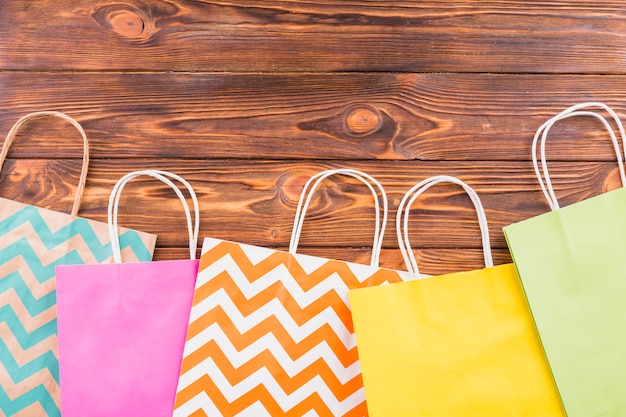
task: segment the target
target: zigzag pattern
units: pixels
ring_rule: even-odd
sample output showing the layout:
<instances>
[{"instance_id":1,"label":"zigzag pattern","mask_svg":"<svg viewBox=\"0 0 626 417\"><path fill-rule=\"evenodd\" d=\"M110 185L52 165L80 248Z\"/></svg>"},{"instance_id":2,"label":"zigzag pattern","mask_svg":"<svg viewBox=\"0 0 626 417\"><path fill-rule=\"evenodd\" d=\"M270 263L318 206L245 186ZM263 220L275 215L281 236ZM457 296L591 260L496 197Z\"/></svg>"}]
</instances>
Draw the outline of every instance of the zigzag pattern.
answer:
<instances>
[{"instance_id":1,"label":"zigzag pattern","mask_svg":"<svg viewBox=\"0 0 626 417\"><path fill-rule=\"evenodd\" d=\"M59 385L59 374L58 367L50 366L56 362L56 358L53 353L49 351L29 362L23 366L19 366L12 356L12 353L6 345L4 341L0 340L0 357L4 357L2 364L14 383L21 383L32 375L45 370L54 380Z\"/></svg>"},{"instance_id":2,"label":"zigzag pattern","mask_svg":"<svg viewBox=\"0 0 626 417\"><path fill-rule=\"evenodd\" d=\"M174 417L230 416L339 416L364 417L367 412L347 294L350 289L401 281L403 276L394 271L299 255L214 239L205 239L181 370Z\"/></svg>"},{"instance_id":3,"label":"zigzag pattern","mask_svg":"<svg viewBox=\"0 0 626 417\"><path fill-rule=\"evenodd\" d=\"M58 351L56 313L55 269L56 265L111 262L111 242L102 242L99 236L109 238L106 224L22 204L1 198L0 217L4 217L0 223L0 415L10 416L28 410L28 416L60 416ZM133 252L132 260L147 261L151 260L154 241L153 237L130 230L124 232L120 238L121 248L127 248L126 253Z\"/></svg>"},{"instance_id":4,"label":"zigzag pattern","mask_svg":"<svg viewBox=\"0 0 626 417\"><path fill-rule=\"evenodd\" d=\"M10 305L7 305L0 308L0 323L3 322L7 324L9 329L23 350L29 349L53 335L56 335L57 324L55 319L42 325L32 332L28 333L24 327L24 326ZM11 357L7 357L0 355L3 365L6 357L8 361L15 358Z\"/></svg>"},{"instance_id":5,"label":"zigzag pattern","mask_svg":"<svg viewBox=\"0 0 626 417\"><path fill-rule=\"evenodd\" d=\"M19 299L27 310L31 317L37 316L56 304L56 296L55 291L50 292L39 299L36 299L18 271L14 271L0 280L0 295L10 290L14 291Z\"/></svg>"},{"instance_id":6,"label":"zigzag pattern","mask_svg":"<svg viewBox=\"0 0 626 417\"><path fill-rule=\"evenodd\" d=\"M88 249L88 252L94 255L98 264L111 257L111 245L109 241L102 245L99 235L108 237L108 229L106 224L92 221L82 218L75 218L63 213L59 213L31 206L24 206L24 208L8 217L0 222L0 238L8 234L23 224L29 223L36 232L37 236L45 246L47 250L51 250L75 236L81 236L86 247L80 250ZM120 243L121 249L130 247L139 260L150 260L152 256L151 252L137 232L129 230L120 235ZM67 224L53 233L42 215L43 211L48 216L53 215L56 222L62 221ZM94 225L99 225L102 232L98 233L94 231ZM30 266L30 261L39 260L35 254L36 259L24 258ZM14 204L19 204L12 201L1 199L3 205L7 201ZM7 258L1 257L0 264L4 263Z\"/></svg>"},{"instance_id":7,"label":"zigzag pattern","mask_svg":"<svg viewBox=\"0 0 626 417\"><path fill-rule=\"evenodd\" d=\"M318 311L314 308L300 309L296 307L297 303L289 293L281 300L274 298L264 300L270 292L265 292L263 296L254 298L243 306L236 306L232 300L243 299L243 294L232 287L232 280L229 287L217 287L216 292L209 296L197 305L194 313L201 311L210 311L219 306L231 316L239 318L234 323L240 333L245 333L262 321L274 318L287 330L287 336L295 342L300 343L313 332L317 326L315 322L311 322L306 319L323 312L327 320L326 325L330 326L337 335L352 334L350 323L345 323L342 319L348 311L347 306L344 312L337 312L338 308L333 309L330 304L322 311ZM348 351L356 346L352 339L343 339L340 343L346 343L345 347ZM222 275L217 277L212 283L224 285L229 285ZM333 297L331 293L319 298L327 302L337 301L337 297ZM262 304L263 308L250 311L241 311L247 308L252 308ZM279 308L285 305L294 312L293 316L286 312L284 308ZM195 317L195 313L191 318L192 324L202 317ZM198 292L205 293L209 288L201 287ZM190 334L196 334L196 327L192 325ZM271 286L278 290L278 286ZM232 275L237 275L235 270ZM276 308L271 307L276 304Z\"/></svg>"},{"instance_id":8,"label":"zigzag pattern","mask_svg":"<svg viewBox=\"0 0 626 417\"><path fill-rule=\"evenodd\" d=\"M0 404L2 404L2 410L5 414L8 417L12 416L25 409L33 405L39 405L40 413L32 415L60 416L61 414L56 402L52 397L44 385L39 385L15 399L11 399L0 384Z\"/></svg>"}]
</instances>

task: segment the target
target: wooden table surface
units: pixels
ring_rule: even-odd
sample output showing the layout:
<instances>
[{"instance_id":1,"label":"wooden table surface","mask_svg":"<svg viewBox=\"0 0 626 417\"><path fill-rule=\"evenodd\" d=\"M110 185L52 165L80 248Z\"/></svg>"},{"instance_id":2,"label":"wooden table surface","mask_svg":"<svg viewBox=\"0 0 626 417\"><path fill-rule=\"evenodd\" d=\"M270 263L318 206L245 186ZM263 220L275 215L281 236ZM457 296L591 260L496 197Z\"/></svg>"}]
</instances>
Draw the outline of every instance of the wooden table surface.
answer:
<instances>
[{"instance_id":1,"label":"wooden table surface","mask_svg":"<svg viewBox=\"0 0 626 417\"><path fill-rule=\"evenodd\" d=\"M626 116L626 4L622 1L442 1L248 0L244 1L138 0L0 0L0 138L22 115L39 110L58 110L78 119L89 137L91 162L80 215L105 222L109 194L116 181L128 171L149 168L170 170L192 182L201 204L200 235L286 249L302 184L312 175L327 168L357 168L379 179L389 195L390 215L381 262L385 267L404 268L393 229L397 205L404 192L426 177L439 174L456 175L478 191L486 210L496 265L511 261L501 227L549 211L532 169L530 145L535 131L548 118L578 102L601 101ZM0 175L0 196L69 212L81 166L81 136L66 123L47 118L33 121L22 128ZM479 230L470 201L457 186L439 186L417 201L411 213L411 240L423 272L432 274L479 268L482 264ZM373 203L367 189L349 178L335 177L323 183L304 224L300 252L368 263L374 226ZM561 122L553 129L548 148L551 172L559 200L566 205L619 186L617 166L608 134L595 118L577 118ZM142 179L129 185L122 196L120 224L159 235L155 260L183 259L188 252L183 211L175 194L156 180Z\"/></svg>"}]
</instances>

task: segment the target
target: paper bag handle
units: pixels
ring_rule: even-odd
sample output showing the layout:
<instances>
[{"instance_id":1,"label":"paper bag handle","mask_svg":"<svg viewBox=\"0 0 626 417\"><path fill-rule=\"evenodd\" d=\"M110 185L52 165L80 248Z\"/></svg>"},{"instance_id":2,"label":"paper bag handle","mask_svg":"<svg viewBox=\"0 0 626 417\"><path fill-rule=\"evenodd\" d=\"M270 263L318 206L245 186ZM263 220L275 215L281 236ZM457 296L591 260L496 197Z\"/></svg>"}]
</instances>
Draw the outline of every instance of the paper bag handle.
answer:
<instances>
[{"instance_id":1,"label":"paper bag handle","mask_svg":"<svg viewBox=\"0 0 626 417\"><path fill-rule=\"evenodd\" d=\"M373 195L375 203L376 219L374 238L372 249L371 266L378 266L387 219L388 211L388 206L386 194L381 184L373 177L363 172L353 169L334 169L321 172L312 176L304 185L301 193L296 212L289 248L289 253L296 254L305 216L315 191L323 180L333 175L343 175L353 177L366 185ZM380 214L381 209L378 199L378 193L380 193L383 203L382 216Z\"/></svg>"},{"instance_id":2,"label":"paper bag handle","mask_svg":"<svg viewBox=\"0 0 626 417\"><path fill-rule=\"evenodd\" d=\"M485 212L482 204L476 192L468 185L456 177L442 175L431 177L422 181L411 188L403 197L398 207L396 219L396 229L399 247L408 270L414 277L421 277L419 269L409 241L409 223L408 223L411 206L421 194L436 184L445 183L453 183L461 186L470 198L476 210L481 233L485 266L492 267L493 263L490 244L488 225Z\"/></svg>"},{"instance_id":3,"label":"paper bag handle","mask_svg":"<svg viewBox=\"0 0 626 417\"><path fill-rule=\"evenodd\" d=\"M196 194L190 184L180 176L166 171L156 170L142 170L129 173L123 176L115 185L110 196L108 210L108 224L111 241L113 256L116 263L121 263L121 252L119 239L118 218L118 210L121 193L125 185L133 179L143 175L150 176L160 180L169 186L174 190L181 201L186 214L189 237L189 241L190 259L196 259L197 242L199 233L199 206ZM189 206L185 197L180 190L170 179L176 180L185 186L189 193L193 202L195 218L195 222L191 217Z\"/></svg>"},{"instance_id":4,"label":"paper bag handle","mask_svg":"<svg viewBox=\"0 0 626 417\"><path fill-rule=\"evenodd\" d=\"M533 139L532 148L532 158L534 170L543 193L550 206L552 211L560 209L549 175L546 158L545 146L548 134L551 128L557 121L576 116L590 116L595 117L600 120L610 134L617 158L622 185L626 187L626 177L623 160L626 153L626 135L622 124L617 114L608 106L602 103L596 102L588 102L572 106L545 122L537 131ZM614 130L603 116L593 111L578 111L578 110L592 107L600 108L606 110L611 116L617 125L620 132L624 154L622 152L615 134ZM541 135L540 149L541 167L540 171L537 160L537 144Z\"/></svg>"},{"instance_id":5,"label":"paper bag handle","mask_svg":"<svg viewBox=\"0 0 626 417\"><path fill-rule=\"evenodd\" d=\"M78 130L82 137L83 141L83 160L81 172L71 213L72 216L77 216L80 206L85 187L89 162L89 146L87 137L85 132L81 125L73 118L63 113L56 111L41 111L27 114L18 120L9 131L0 152L0 172L6 159L10 147L18 131L23 124L28 121L35 118L47 116L57 117L67 121Z\"/></svg>"}]
</instances>

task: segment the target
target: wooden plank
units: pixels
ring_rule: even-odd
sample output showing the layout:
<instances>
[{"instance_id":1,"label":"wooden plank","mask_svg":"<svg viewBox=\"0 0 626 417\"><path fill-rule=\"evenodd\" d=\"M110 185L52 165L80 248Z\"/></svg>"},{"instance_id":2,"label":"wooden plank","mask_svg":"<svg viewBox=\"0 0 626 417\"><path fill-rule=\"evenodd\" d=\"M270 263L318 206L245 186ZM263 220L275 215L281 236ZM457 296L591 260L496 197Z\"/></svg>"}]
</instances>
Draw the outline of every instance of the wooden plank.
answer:
<instances>
[{"instance_id":1,"label":"wooden plank","mask_svg":"<svg viewBox=\"0 0 626 417\"><path fill-rule=\"evenodd\" d=\"M288 246L297 204L303 184L312 175L324 169L343 167L356 168L375 176L387 190L390 207L388 229L384 242L385 248L397 248L393 227L397 206L402 196L412 185L429 176L440 174L457 176L475 188L483 201L490 226L490 234L493 248L506 248L501 227L549 211L529 163L525 162L425 162L421 163L385 161L344 163L340 162L319 162L200 160L96 160L92 162L80 214L85 217L105 221L109 194L116 180L129 171L147 168L161 168L179 174L192 183L199 197L202 218L200 236L208 236L265 246ZM373 202L365 187L348 178L338 177L324 184L314 199L306 218L300 243L302 247L371 247L374 227ZM479 248L481 243L475 214L470 201L457 186L440 186L427 193L411 208L410 239L415 248ZM3 197L69 211L78 175L80 160L59 160L55 161L20 159L8 161L0 176L0 190ZM184 247L188 245L185 223L179 201L171 190L150 178L129 184L122 197L119 224L158 234L160 247ZM616 163L552 163L550 167L559 200L563 206L615 188L620 184Z\"/></svg>"},{"instance_id":2,"label":"wooden plank","mask_svg":"<svg viewBox=\"0 0 626 417\"><path fill-rule=\"evenodd\" d=\"M542 123L570 105L589 100L604 101L624 117L626 113L626 76L509 75L483 74L214 74L0 73L0 134L4 135L18 118L31 111L47 109L67 112L82 123L90 139L92 158L151 158L155 157L200 158L340 159L443 160L529 160L532 137ZM608 134L595 118L577 118L559 123L553 130L548 148L550 160L615 160ZM14 157L75 157L81 154L78 135L63 124L47 120L35 120L24 127L22 139L17 140L10 154Z\"/></svg>"},{"instance_id":3,"label":"wooden plank","mask_svg":"<svg viewBox=\"0 0 626 417\"><path fill-rule=\"evenodd\" d=\"M239 71L360 71L546 73L624 73L626 66L623 35L626 31L625 8L623 2L615 0L584 2L579 0L534 2L468 1L385 2L381 1L247 1L237 0L226 2L181 0L174 2L128 0L115 2L95 0L77 2L69 0L4 0L0 16L0 69L27 70L69 69L80 70Z\"/></svg>"},{"instance_id":4,"label":"wooden plank","mask_svg":"<svg viewBox=\"0 0 626 417\"><path fill-rule=\"evenodd\" d=\"M421 273L435 275L478 269L484 267L483 252L478 249L457 248L453 249L439 248L435 249L427 249L413 250ZM307 247L302 249L297 252L309 255L335 259L364 264L370 264L371 249L364 248L349 248L343 247L329 248ZM406 271L406 267L399 249L383 249L381 253L380 262L381 267ZM153 260L164 260L189 259L189 250L185 248L157 246ZM506 248L495 248L492 252L494 266L512 262L510 254ZM272 247L278 250L287 251L288 247ZM200 248L197 255L200 256Z\"/></svg>"}]
</instances>

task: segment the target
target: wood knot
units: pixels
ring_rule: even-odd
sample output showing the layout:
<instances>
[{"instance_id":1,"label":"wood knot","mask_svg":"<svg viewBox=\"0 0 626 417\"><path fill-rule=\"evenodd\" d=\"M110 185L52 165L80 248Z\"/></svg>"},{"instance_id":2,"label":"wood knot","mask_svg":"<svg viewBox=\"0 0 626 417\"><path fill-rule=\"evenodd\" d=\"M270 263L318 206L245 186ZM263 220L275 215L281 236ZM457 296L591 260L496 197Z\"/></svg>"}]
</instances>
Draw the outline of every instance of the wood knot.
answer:
<instances>
[{"instance_id":1,"label":"wood knot","mask_svg":"<svg viewBox=\"0 0 626 417\"><path fill-rule=\"evenodd\" d=\"M306 175L296 174L293 172L288 172L281 176L278 186L281 191L281 193L286 200L283 202L288 203L286 202L292 203L298 201L304 185L310 177Z\"/></svg>"},{"instance_id":2,"label":"wood knot","mask_svg":"<svg viewBox=\"0 0 626 417\"><path fill-rule=\"evenodd\" d=\"M382 125L383 118L380 112L371 106L361 105L360 106L348 108L345 113L344 122L344 126L348 133L358 136L371 134L377 131Z\"/></svg>"},{"instance_id":3,"label":"wood knot","mask_svg":"<svg viewBox=\"0 0 626 417\"><path fill-rule=\"evenodd\" d=\"M347 144L356 145L360 148L350 148L361 156L363 150L369 153L378 157L390 150L391 144L399 129L398 124L385 110L366 104L350 104L337 112L327 116L305 121L298 123L298 127L305 131L317 131L338 139Z\"/></svg>"},{"instance_id":4,"label":"wood knot","mask_svg":"<svg viewBox=\"0 0 626 417\"><path fill-rule=\"evenodd\" d=\"M144 21L141 16L130 10L117 10L109 13L108 20L113 31L123 36L130 37L141 37L144 32L146 26Z\"/></svg>"},{"instance_id":5,"label":"wood knot","mask_svg":"<svg viewBox=\"0 0 626 417\"><path fill-rule=\"evenodd\" d=\"M93 17L99 25L121 37L134 42L143 42L152 36L155 30L155 25L151 18L142 10L131 5L123 4L114 4L110 5L104 5L100 7L93 13Z\"/></svg>"},{"instance_id":6,"label":"wood knot","mask_svg":"<svg viewBox=\"0 0 626 417\"><path fill-rule=\"evenodd\" d=\"M619 169L616 167L610 171L607 176L602 183L601 193L605 193L616 189L622 187L622 184Z\"/></svg>"}]
</instances>

